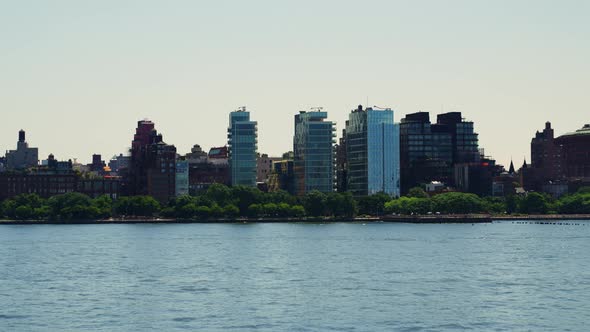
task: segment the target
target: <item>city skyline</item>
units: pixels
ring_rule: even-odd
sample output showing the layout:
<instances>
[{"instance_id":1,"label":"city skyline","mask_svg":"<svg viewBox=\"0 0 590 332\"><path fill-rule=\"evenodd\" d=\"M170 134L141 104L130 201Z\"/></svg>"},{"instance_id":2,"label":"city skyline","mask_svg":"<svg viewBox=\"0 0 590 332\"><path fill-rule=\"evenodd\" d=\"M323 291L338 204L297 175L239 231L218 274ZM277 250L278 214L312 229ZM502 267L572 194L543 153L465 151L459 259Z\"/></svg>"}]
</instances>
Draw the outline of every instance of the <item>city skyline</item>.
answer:
<instances>
[{"instance_id":1,"label":"city skyline","mask_svg":"<svg viewBox=\"0 0 590 332\"><path fill-rule=\"evenodd\" d=\"M201 2L180 2L173 5L154 2L84 4L68 0L59 4L37 3L31 7L24 2L0 4L0 34L4 42L0 47L0 107L5 115L0 125L0 149L13 150L17 130L25 129L31 146L38 146L40 159L52 153L59 159L77 158L81 162L89 162L93 152L108 157L127 151L130 145L128 131L139 119L150 118L182 154L196 144L207 147L224 145L227 114L245 104L259 125L259 152L275 156L291 149L293 130L289 120L297 112L321 105L329 113L339 136L349 113L357 105L389 107L396 111L396 123L407 114L425 110L433 114L458 111L475 123L482 148L506 167L512 158L518 166L529 153L530 136L548 120L553 124L556 136L575 130L588 123L586 89L590 80L588 35L590 28L586 20L590 5L580 0L557 4L547 1L498 2L494 4L466 1L412 3L372 1L355 4L336 2L281 4L256 0L247 4L227 2L205 5Z\"/></svg>"}]
</instances>

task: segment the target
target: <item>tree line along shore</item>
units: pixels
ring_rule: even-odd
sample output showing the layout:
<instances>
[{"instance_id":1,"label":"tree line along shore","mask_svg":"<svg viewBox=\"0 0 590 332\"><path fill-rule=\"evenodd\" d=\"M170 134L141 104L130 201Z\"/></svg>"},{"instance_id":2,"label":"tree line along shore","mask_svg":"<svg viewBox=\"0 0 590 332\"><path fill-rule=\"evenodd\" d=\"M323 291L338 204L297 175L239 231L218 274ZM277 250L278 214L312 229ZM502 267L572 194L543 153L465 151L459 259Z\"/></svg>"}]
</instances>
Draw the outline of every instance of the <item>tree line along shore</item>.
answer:
<instances>
[{"instance_id":1,"label":"tree line along shore","mask_svg":"<svg viewBox=\"0 0 590 332\"><path fill-rule=\"evenodd\" d=\"M480 197L474 194L455 192L442 193L431 196L419 187L411 189L407 196L394 198L382 193L356 198L349 193L324 193L313 191L301 197L294 196L284 191L266 193L254 188L242 186L230 187L220 184L213 184L203 194L196 196L182 196L172 199L166 204L161 204L153 198L148 196L120 197L114 200L107 196L92 198L80 193L70 193L59 195L46 199L34 194L23 194L3 201L0 205L0 220L57 221L90 220L105 220L112 218L119 220L143 219L147 220L160 218L170 220L270 219L311 220L315 218L340 220L354 218L370 220L377 217L387 220L410 220L414 218L436 218L451 215L475 218L479 215L496 216L501 219L512 219L525 218L529 215L542 216L553 218L559 215L590 215L590 187L581 188L578 192L557 199L545 194L533 192L523 196L491 197Z\"/></svg>"}]
</instances>

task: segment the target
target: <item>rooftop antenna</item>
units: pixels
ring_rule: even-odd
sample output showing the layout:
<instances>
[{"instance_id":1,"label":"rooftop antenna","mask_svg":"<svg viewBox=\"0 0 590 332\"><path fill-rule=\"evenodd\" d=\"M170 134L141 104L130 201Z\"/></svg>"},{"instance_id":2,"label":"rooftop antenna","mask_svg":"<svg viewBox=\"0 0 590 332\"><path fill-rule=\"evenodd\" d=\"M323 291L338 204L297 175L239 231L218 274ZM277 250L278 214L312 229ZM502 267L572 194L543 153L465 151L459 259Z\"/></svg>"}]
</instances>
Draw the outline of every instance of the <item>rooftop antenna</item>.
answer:
<instances>
[{"instance_id":1,"label":"rooftop antenna","mask_svg":"<svg viewBox=\"0 0 590 332\"><path fill-rule=\"evenodd\" d=\"M246 106L241 106L240 108L239 106L237 111L240 112L245 112L246 110Z\"/></svg>"},{"instance_id":2,"label":"rooftop antenna","mask_svg":"<svg viewBox=\"0 0 590 332\"><path fill-rule=\"evenodd\" d=\"M310 107L311 110L319 112L323 110L323 107Z\"/></svg>"}]
</instances>

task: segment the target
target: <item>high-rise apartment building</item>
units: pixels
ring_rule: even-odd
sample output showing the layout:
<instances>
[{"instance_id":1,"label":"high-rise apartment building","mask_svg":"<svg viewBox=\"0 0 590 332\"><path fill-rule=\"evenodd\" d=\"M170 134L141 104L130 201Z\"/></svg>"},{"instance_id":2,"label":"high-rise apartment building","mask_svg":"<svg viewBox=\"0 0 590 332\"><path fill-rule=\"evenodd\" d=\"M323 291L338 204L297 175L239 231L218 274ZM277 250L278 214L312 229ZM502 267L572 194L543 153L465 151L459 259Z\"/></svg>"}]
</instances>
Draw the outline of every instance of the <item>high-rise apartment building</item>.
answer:
<instances>
[{"instance_id":1,"label":"high-rise apartment building","mask_svg":"<svg viewBox=\"0 0 590 332\"><path fill-rule=\"evenodd\" d=\"M437 125L442 126L451 135L452 151L452 156L453 164L476 163L480 162L480 155L478 141L478 134L474 132L474 123L471 121L465 121L460 112L448 112L450 113L439 114L437 117Z\"/></svg>"},{"instance_id":2,"label":"high-rise apartment building","mask_svg":"<svg viewBox=\"0 0 590 332\"><path fill-rule=\"evenodd\" d=\"M452 151L452 139L450 134L440 126L435 124L431 124L428 112L416 112L418 113L409 114L401 120L400 127L400 153L402 188L402 193L407 193L409 189L422 183L428 183L432 181L439 181L445 183L449 183L451 177Z\"/></svg>"},{"instance_id":3,"label":"high-rise apartment building","mask_svg":"<svg viewBox=\"0 0 590 332\"><path fill-rule=\"evenodd\" d=\"M537 131L531 142L531 168L535 168L539 170L539 176L547 180L560 180L563 176L563 156L562 147L555 142L554 132L550 122L546 122L545 127L542 132Z\"/></svg>"},{"instance_id":4,"label":"high-rise apartment building","mask_svg":"<svg viewBox=\"0 0 590 332\"><path fill-rule=\"evenodd\" d=\"M232 186L241 185L255 187L257 174L257 121L250 121L250 114L244 107L237 111L231 112L229 117L228 140L229 154L230 176Z\"/></svg>"},{"instance_id":5,"label":"high-rise apartment building","mask_svg":"<svg viewBox=\"0 0 590 332\"><path fill-rule=\"evenodd\" d=\"M177 160L176 163L175 192L176 196L187 195L189 194L189 162L186 160Z\"/></svg>"},{"instance_id":6,"label":"high-rise apartment building","mask_svg":"<svg viewBox=\"0 0 590 332\"><path fill-rule=\"evenodd\" d=\"M321 192L330 192L334 191L335 181L335 153L334 149L335 137L335 124L330 121L326 121L327 117L327 112L321 111L315 111L307 112L303 111L295 116L294 145L294 159L295 193L298 195L303 195L313 190L317 190Z\"/></svg>"},{"instance_id":7,"label":"high-rise apartment building","mask_svg":"<svg viewBox=\"0 0 590 332\"><path fill-rule=\"evenodd\" d=\"M26 135L24 130L19 130L19 137L16 150L11 150L6 153L6 169L24 169L38 165L38 148L31 148L26 141Z\"/></svg>"},{"instance_id":8,"label":"high-rise apartment building","mask_svg":"<svg viewBox=\"0 0 590 332\"><path fill-rule=\"evenodd\" d=\"M348 168L347 163L347 155L346 132L345 127L342 131L341 137L339 138L337 146L335 147L336 153L336 188L337 192L348 192L347 180L347 172ZM346 126L348 126L349 121L346 121Z\"/></svg>"},{"instance_id":9,"label":"high-rise apartment building","mask_svg":"<svg viewBox=\"0 0 590 332\"><path fill-rule=\"evenodd\" d=\"M557 143L554 136L554 132L550 122L546 122L545 127L541 132L537 131L531 141L531 167L523 168L521 172L523 187L527 190L542 191L543 185L560 180L563 180L565 176L564 167L563 147Z\"/></svg>"},{"instance_id":10,"label":"high-rise apartment building","mask_svg":"<svg viewBox=\"0 0 590 332\"><path fill-rule=\"evenodd\" d=\"M428 112L417 112L406 116L400 123L400 137L402 192L406 194L411 187L434 181L439 181L449 185L455 185L454 166L461 166L464 170L465 166L474 167L480 166L480 156L478 142L478 134L474 132L473 122L464 120L459 112L452 112L438 115L436 124L431 124Z\"/></svg>"},{"instance_id":11,"label":"high-rise apartment building","mask_svg":"<svg viewBox=\"0 0 590 332\"><path fill-rule=\"evenodd\" d=\"M153 197L161 203L167 203L170 199L176 195L175 185L176 181L176 148L172 145L164 143L162 135L157 133L154 123L148 120L143 120L138 122L138 126L132 142L131 157L131 163L129 171L129 184L128 193L132 195L149 195Z\"/></svg>"},{"instance_id":12,"label":"high-rise apartment building","mask_svg":"<svg viewBox=\"0 0 590 332\"><path fill-rule=\"evenodd\" d=\"M363 109L360 105L357 109L352 111L347 122L345 134L347 175L347 189L355 196L364 196L382 192L395 196L400 196L400 171L399 128L394 122L394 112L390 109L379 110L371 108Z\"/></svg>"}]
</instances>

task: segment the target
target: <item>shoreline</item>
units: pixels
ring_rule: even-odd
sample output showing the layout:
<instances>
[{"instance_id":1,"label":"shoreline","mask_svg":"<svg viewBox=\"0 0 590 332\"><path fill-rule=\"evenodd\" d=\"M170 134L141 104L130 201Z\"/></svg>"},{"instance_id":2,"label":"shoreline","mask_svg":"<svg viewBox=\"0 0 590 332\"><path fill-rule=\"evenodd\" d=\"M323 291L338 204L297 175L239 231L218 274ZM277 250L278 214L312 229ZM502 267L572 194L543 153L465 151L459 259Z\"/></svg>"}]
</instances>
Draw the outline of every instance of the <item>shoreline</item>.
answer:
<instances>
[{"instance_id":1,"label":"shoreline","mask_svg":"<svg viewBox=\"0 0 590 332\"><path fill-rule=\"evenodd\" d=\"M586 221L590 221L590 215L580 215L575 215L458 215L427 215L405 216L362 217L348 218L238 218L230 219L226 218L192 219L157 218L119 218L103 219L81 220L0 220L0 225L46 225L91 224L204 224L269 223L397 223L430 224L489 223L496 221L561 221L565 220Z\"/></svg>"}]
</instances>

